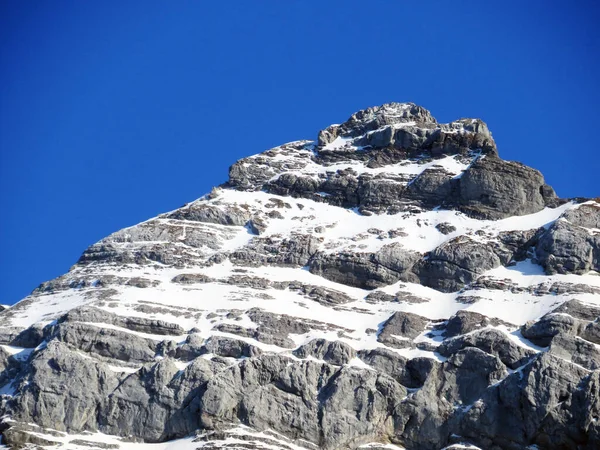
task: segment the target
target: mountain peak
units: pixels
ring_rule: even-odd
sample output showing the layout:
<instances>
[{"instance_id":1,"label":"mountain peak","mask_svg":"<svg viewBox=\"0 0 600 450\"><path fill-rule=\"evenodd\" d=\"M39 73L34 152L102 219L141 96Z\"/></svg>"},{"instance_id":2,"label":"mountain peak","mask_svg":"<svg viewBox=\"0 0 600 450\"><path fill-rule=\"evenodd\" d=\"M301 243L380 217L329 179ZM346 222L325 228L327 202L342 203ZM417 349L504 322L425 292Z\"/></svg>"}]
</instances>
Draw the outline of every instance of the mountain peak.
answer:
<instances>
[{"instance_id":1,"label":"mountain peak","mask_svg":"<svg viewBox=\"0 0 600 450\"><path fill-rule=\"evenodd\" d=\"M458 444L472 448L557 448L598 448L600 431L593 413L600 409L598 392L600 291L600 209L594 200L560 200L538 170L499 157L487 125L478 119L462 119L440 125L427 110L411 103L390 103L356 112L346 122L321 130L318 141L294 141L237 161L230 169L228 182L190 204L113 233L88 248L68 273L44 283L12 308L0 309L0 431L10 447L118 448L150 450L146 443L169 442L175 448L226 448L343 449L373 448L442 449Z\"/></svg>"}]
</instances>

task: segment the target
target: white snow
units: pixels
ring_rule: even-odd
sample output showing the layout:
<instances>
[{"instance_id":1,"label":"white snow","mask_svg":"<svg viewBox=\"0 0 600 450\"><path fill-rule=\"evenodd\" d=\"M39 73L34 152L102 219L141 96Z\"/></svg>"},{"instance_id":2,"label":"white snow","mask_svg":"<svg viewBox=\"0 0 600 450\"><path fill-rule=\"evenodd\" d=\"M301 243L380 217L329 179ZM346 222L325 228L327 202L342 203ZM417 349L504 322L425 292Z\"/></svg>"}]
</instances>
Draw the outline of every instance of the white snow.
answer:
<instances>
[{"instance_id":1,"label":"white snow","mask_svg":"<svg viewBox=\"0 0 600 450\"><path fill-rule=\"evenodd\" d=\"M330 143L326 145L321 149L324 150L329 150L329 151L342 149L342 148L350 146L353 141L356 138L339 136Z\"/></svg>"},{"instance_id":2,"label":"white snow","mask_svg":"<svg viewBox=\"0 0 600 450\"><path fill-rule=\"evenodd\" d=\"M100 444L116 445L121 450L193 450L200 449L206 446L214 447L241 448L236 446L243 446L251 444L258 448L269 450L279 450L283 448L294 450L305 450L312 448L313 444L305 442L306 446L299 446L293 441L271 430L260 432L242 425L223 430L226 436L223 440L217 435L211 440L212 431L185 438L159 443L151 443L129 442L117 436L107 435L99 432L76 434L68 434L54 430L45 430L40 427L39 432L28 430L28 434L57 443L57 445L44 447L48 449L87 450L95 443ZM75 441L85 441L85 443L79 443Z\"/></svg>"}]
</instances>

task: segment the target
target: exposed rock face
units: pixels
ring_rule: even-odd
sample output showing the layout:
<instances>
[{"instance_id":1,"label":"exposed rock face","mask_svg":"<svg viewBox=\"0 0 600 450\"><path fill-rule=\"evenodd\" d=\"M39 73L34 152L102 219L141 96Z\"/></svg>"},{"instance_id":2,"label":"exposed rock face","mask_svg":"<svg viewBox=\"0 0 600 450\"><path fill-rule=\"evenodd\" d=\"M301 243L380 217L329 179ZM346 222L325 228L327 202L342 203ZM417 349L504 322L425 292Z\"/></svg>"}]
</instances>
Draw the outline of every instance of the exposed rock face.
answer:
<instances>
[{"instance_id":1,"label":"exposed rock face","mask_svg":"<svg viewBox=\"0 0 600 450\"><path fill-rule=\"evenodd\" d=\"M552 313L546 315L536 322L529 322L523 325L521 329L522 335L538 345L545 346L549 345L552 341L554 337L561 333L571 335L576 335L581 334L584 330L586 322L566 314L556 313Z\"/></svg>"},{"instance_id":2,"label":"exposed rock face","mask_svg":"<svg viewBox=\"0 0 600 450\"><path fill-rule=\"evenodd\" d=\"M340 125L333 125L319 132L318 143L321 146L331 143L338 137L354 137L398 123L404 124L414 122L418 122L422 124L435 124L436 120L431 116L430 112L419 106L412 104L396 104L392 103L378 107L368 108L354 114L344 123ZM381 147L385 147L388 143L384 143ZM387 129L383 132L389 134Z\"/></svg>"},{"instance_id":3,"label":"exposed rock face","mask_svg":"<svg viewBox=\"0 0 600 450\"><path fill-rule=\"evenodd\" d=\"M461 310L449 319L445 327L444 334L447 337L452 337L469 333L482 329L490 325L498 326L501 322L497 319L491 318L491 319L484 315L471 311Z\"/></svg>"},{"instance_id":4,"label":"exposed rock face","mask_svg":"<svg viewBox=\"0 0 600 450\"><path fill-rule=\"evenodd\" d=\"M199 204L193 204L188 207L177 210L163 217L170 219L184 220L224 225L239 226L244 226L250 220L251 216L248 211L238 207L234 207L225 209L221 207L211 206Z\"/></svg>"},{"instance_id":5,"label":"exposed rock face","mask_svg":"<svg viewBox=\"0 0 600 450\"><path fill-rule=\"evenodd\" d=\"M64 344L54 340L46 348L35 353L30 362L29 370L23 373L18 381L20 396L13 413L17 419L35 418L35 423L41 426L55 429L59 431L93 429L97 427L96 411L98 406L119 384L119 377L105 365L73 352ZM68 395L64 392L68 388Z\"/></svg>"},{"instance_id":6,"label":"exposed rock face","mask_svg":"<svg viewBox=\"0 0 600 450\"><path fill-rule=\"evenodd\" d=\"M327 449L392 448L436 450L476 446L483 449L594 449L600 447L600 204L595 200L572 202L558 199L537 170L501 159L485 122L466 118L442 125L422 106L393 103L356 112L346 122L322 129L316 141L296 141L238 161L230 168L229 181L209 194L178 209L113 234L88 248L67 274L41 284L31 295L9 308L0 307L0 433L10 448L51 447L123 449L123 437L140 445L183 439L183 445L206 449L237 448Z\"/></svg>"},{"instance_id":7,"label":"exposed rock face","mask_svg":"<svg viewBox=\"0 0 600 450\"><path fill-rule=\"evenodd\" d=\"M301 346L293 352L296 357L305 358L309 356L326 361L327 362L336 365L341 365L349 363L356 355L356 351L349 345L339 341L331 342L321 339L317 339Z\"/></svg>"},{"instance_id":8,"label":"exposed rock face","mask_svg":"<svg viewBox=\"0 0 600 450\"><path fill-rule=\"evenodd\" d=\"M550 227L548 231L542 235L536 248L536 253L540 262L549 274L557 273L564 274L569 273L584 274L591 270L600 271L600 234L591 234L588 230L565 221L560 220Z\"/></svg>"},{"instance_id":9,"label":"exposed rock face","mask_svg":"<svg viewBox=\"0 0 600 450\"><path fill-rule=\"evenodd\" d=\"M467 169L460 181L460 200L461 208L464 212L485 218L494 219L499 219L515 215L522 215L534 213L542 209L556 199L556 196L551 188L545 184L542 175L537 171L519 163L506 161L493 157L488 157L478 160Z\"/></svg>"},{"instance_id":10,"label":"exposed rock face","mask_svg":"<svg viewBox=\"0 0 600 450\"><path fill-rule=\"evenodd\" d=\"M480 243L467 237L459 237L445 243L434 250L427 259L423 260L416 270L422 284L446 292L456 291L477 279L479 275L488 270L501 265L501 260L489 245Z\"/></svg>"},{"instance_id":11,"label":"exposed rock face","mask_svg":"<svg viewBox=\"0 0 600 450\"><path fill-rule=\"evenodd\" d=\"M396 312L387 320L383 324L380 332L378 336L378 341L386 344L392 347L401 348L405 347L416 337L424 331L426 326L430 322L427 318L410 313L404 312Z\"/></svg>"},{"instance_id":12,"label":"exposed rock face","mask_svg":"<svg viewBox=\"0 0 600 450\"><path fill-rule=\"evenodd\" d=\"M494 329L485 329L446 340L437 348L438 352L444 356L450 356L465 348L477 348L498 357L503 364L512 369L516 369L526 363L536 352L518 345L512 341L503 333Z\"/></svg>"},{"instance_id":13,"label":"exposed rock face","mask_svg":"<svg viewBox=\"0 0 600 450\"><path fill-rule=\"evenodd\" d=\"M434 206L442 204L450 197L455 186L454 175L440 168L433 168L425 170L408 185L405 196L418 201L427 206Z\"/></svg>"},{"instance_id":14,"label":"exposed rock face","mask_svg":"<svg viewBox=\"0 0 600 450\"><path fill-rule=\"evenodd\" d=\"M543 355L530 364L520 373L512 374L502 383L487 390L483 397L463 416L461 425L464 437L471 437L489 448L494 445L504 448L516 448L523 447L533 442L546 448L553 448L544 436L544 422L547 414L552 414L559 404L574 395L581 380L588 376L587 371L551 355ZM562 428L559 439L567 439L573 431ZM590 441L584 438L580 443L585 445Z\"/></svg>"},{"instance_id":15,"label":"exposed rock face","mask_svg":"<svg viewBox=\"0 0 600 450\"><path fill-rule=\"evenodd\" d=\"M369 289L391 284L399 280L415 280L416 278L410 271L419 257L418 253L407 251L400 245L391 244L383 247L376 253L359 253L349 252L334 254L319 253L309 261L310 272L320 275L329 280L346 285Z\"/></svg>"}]
</instances>

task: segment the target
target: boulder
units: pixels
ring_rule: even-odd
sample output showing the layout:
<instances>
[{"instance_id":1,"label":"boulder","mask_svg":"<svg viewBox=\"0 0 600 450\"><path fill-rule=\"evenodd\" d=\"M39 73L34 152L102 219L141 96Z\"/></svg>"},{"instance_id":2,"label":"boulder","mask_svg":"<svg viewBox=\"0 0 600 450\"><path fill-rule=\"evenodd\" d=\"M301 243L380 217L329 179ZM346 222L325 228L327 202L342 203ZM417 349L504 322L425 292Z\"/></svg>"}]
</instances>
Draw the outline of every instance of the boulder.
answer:
<instances>
[{"instance_id":1,"label":"boulder","mask_svg":"<svg viewBox=\"0 0 600 450\"><path fill-rule=\"evenodd\" d=\"M498 319L492 318L491 319L482 314L471 311L464 310L460 310L447 321L444 332L444 336L448 337L452 337L468 333L485 328L491 325L495 326L501 323Z\"/></svg>"},{"instance_id":2,"label":"boulder","mask_svg":"<svg viewBox=\"0 0 600 450\"><path fill-rule=\"evenodd\" d=\"M600 271L600 234L592 235L585 229L564 220L559 219L541 236L536 247L536 255L539 262L545 269L547 274L565 274L569 273L584 274L591 270Z\"/></svg>"},{"instance_id":3,"label":"boulder","mask_svg":"<svg viewBox=\"0 0 600 450\"><path fill-rule=\"evenodd\" d=\"M461 211L476 217L495 220L513 216L532 214L541 210L556 197L553 191L545 183L542 175L538 171L517 162L506 161L490 155L479 159L466 170L460 179L458 203Z\"/></svg>"},{"instance_id":4,"label":"boulder","mask_svg":"<svg viewBox=\"0 0 600 450\"><path fill-rule=\"evenodd\" d=\"M315 339L294 350L293 354L300 358L306 358L310 356L319 360L323 360L334 365L341 365L348 364L356 355L356 351L349 345L340 341L331 342L324 339Z\"/></svg>"},{"instance_id":5,"label":"boulder","mask_svg":"<svg viewBox=\"0 0 600 450\"><path fill-rule=\"evenodd\" d=\"M377 337L378 341L392 347L399 348L410 347L412 344L412 340L422 333L431 320L409 312L396 312L382 324L381 329Z\"/></svg>"},{"instance_id":6,"label":"boulder","mask_svg":"<svg viewBox=\"0 0 600 450\"><path fill-rule=\"evenodd\" d=\"M483 272L501 265L501 261L490 245L478 242L466 236L459 236L437 247L415 266L414 270L418 276L422 284L444 292L451 292L459 290L467 284L471 283Z\"/></svg>"}]
</instances>

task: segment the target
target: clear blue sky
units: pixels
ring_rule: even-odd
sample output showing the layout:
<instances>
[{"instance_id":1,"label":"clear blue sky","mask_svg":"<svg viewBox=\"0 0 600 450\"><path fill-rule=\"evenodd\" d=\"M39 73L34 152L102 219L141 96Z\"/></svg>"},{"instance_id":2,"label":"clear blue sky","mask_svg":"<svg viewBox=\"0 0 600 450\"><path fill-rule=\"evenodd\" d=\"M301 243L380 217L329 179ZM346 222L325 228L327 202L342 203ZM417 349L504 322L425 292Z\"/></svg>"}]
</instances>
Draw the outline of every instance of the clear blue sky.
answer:
<instances>
[{"instance_id":1,"label":"clear blue sky","mask_svg":"<svg viewBox=\"0 0 600 450\"><path fill-rule=\"evenodd\" d=\"M40 283L66 272L86 247L110 233L191 201L227 179L227 167L240 158L295 139L313 139L320 128L345 120L355 110L391 101L412 101L429 109L441 122L463 117L480 117L489 124L504 159L518 160L539 169L562 197L600 195L598 127L600 120L600 65L599 8L594 1L362 1L68 1L4 1L0 3L0 303L15 303Z\"/></svg>"}]
</instances>

